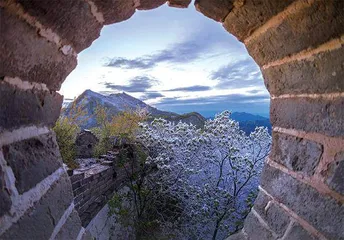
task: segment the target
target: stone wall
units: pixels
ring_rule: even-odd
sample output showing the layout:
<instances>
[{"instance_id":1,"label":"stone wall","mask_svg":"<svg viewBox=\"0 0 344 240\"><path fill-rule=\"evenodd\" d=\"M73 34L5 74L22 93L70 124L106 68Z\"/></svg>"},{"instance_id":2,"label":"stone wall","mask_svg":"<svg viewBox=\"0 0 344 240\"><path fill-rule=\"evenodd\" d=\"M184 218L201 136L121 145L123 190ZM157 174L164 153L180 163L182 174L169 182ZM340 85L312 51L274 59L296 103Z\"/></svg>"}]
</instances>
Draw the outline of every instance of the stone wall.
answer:
<instances>
[{"instance_id":1,"label":"stone wall","mask_svg":"<svg viewBox=\"0 0 344 240\"><path fill-rule=\"evenodd\" d=\"M244 230L230 239L344 239L343 218L344 195L343 191L344 113L343 51L344 39L344 0L195 0L196 8L206 16L222 23L226 29L245 44L250 54L261 68L266 86L271 95L271 119L273 126L273 150L267 162L262 178L260 194L252 211L245 222ZM66 76L74 69L77 63L77 53L86 48L97 38L103 25L122 21L129 18L138 10L152 9L164 4L166 0L54 0L50 1L32 0L0 0L0 155L0 239L87 239L74 205L71 182L62 167L61 158L51 128L59 115L63 97L57 93ZM169 6L186 7L191 0L169 0Z\"/></svg>"},{"instance_id":2,"label":"stone wall","mask_svg":"<svg viewBox=\"0 0 344 240\"><path fill-rule=\"evenodd\" d=\"M81 221L82 226L86 227L88 224L106 204L113 195L114 190L118 189L122 186L124 174L119 167L117 170L113 166L113 162L109 161L106 161L100 164L95 164L91 166L86 169L80 169L74 170L74 174L70 178L72 185L73 192L74 198L75 209L79 214Z\"/></svg>"}]
</instances>

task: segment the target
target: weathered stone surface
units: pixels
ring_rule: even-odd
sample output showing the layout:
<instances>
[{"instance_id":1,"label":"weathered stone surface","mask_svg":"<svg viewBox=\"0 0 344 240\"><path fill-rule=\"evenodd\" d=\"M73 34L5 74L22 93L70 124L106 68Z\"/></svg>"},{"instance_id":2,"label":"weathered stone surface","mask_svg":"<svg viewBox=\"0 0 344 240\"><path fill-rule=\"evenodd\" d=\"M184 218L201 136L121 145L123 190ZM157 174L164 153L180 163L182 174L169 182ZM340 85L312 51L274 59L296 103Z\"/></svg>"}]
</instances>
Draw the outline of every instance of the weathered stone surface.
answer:
<instances>
[{"instance_id":1,"label":"weathered stone surface","mask_svg":"<svg viewBox=\"0 0 344 240\"><path fill-rule=\"evenodd\" d=\"M257 217L251 212L250 212L245 220L244 227L244 229L247 234L248 235L250 240L276 240L276 238L274 237L272 232L266 228L262 226Z\"/></svg>"},{"instance_id":2,"label":"weathered stone surface","mask_svg":"<svg viewBox=\"0 0 344 240\"><path fill-rule=\"evenodd\" d=\"M330 136L344 136L344 126L343 122L344 116L344 97L331 100L320 98L316 99L306 98L273 99L272 98L270 108L270 119L273 126L278 127L289 128L312 132L321 133Z\"/></svg>"},{"instance_id":3,"label":"weathered stone surface","mask_svg":"<svg viewBox=\"0 0 344 240\"><path fill-rule=\"evenodd\" d=\"M323 147L321 144L305 139L296 137L281 133L273 132L273 138L271 154L270 156L277 162L281 164L291 170L296 172L300 172L304 173L309 176L313 175L322 155L323 151Z\"/></svg>"},{"instance_id":4,"label":"weathered stone surface","mask_svg":"<svg viewBox=\"0 0 344 240\"><path fill-rule=\"evenodd\" d=\"M330 188L339 193L343 195L344 195L344 150L343 152L337 153L335 157L335 162L331 163L329 166L327 182Z\"/></svg>"},{"instance_id":5,"label":"weathered stone surface","mask_svg":"<svg viewBox=\"0 0 344 240\"><path fill-rule=\"evenodd\" d=\"M237 2L235 6L225 19L224 26L231 34L235 35L238 39L242 41L251 35L257 28L261 26L267 21L275 15L281 11L296 0L285 0L281 1L263 0L242 0Z\"/></svg>"},{"instance_id":6,"label":"weathered stone surface","mask_svg":"<svg viewBox=\"0 0 344 240\"><path fill-rule=\"evenodd\" d=\"M334 38L340 37L344 32L344 19L342 15L344 8L344 1L330 1L323 0L319 1L315 1L313 4L305 3L310 5L289 15L284 19L282 23L269 29L264 33L248 43L246 46L250 54L260 66L279 59L289 55L294 54L311 47L316 47ZM271 2L285 2L283 1L268 1Z\"/></svg>"},{"instance_id":7,"label":"weathered stone surface","mask_svg":"<svg viewBox=\"0 0 344 240\"><path fill-rule=\"evenodd\" d=\"M82 240L94 240L94 239L90 233L86 230L84 234L81 239Z\"/></svg>"},{"instance_id":8,"label":"weathered stone surface","mask_svg":"<svg viewBox=\"0 0 344 240\"><path fill-rule=\"evenodd\" d=\"M259 213L257 214L264 215L265 213L265 208L270 200L272 200L272 199L261 191L259 191L257 198L255 200L254 205L254 209Z\"/></svg>"},{"instance_id":9,"label":"weathered stone surface","mask_svg":"<svg viewBox=\"0 0 344 240\"><path fill-rule=\"evenodd\" d=\"M136 8L134 0L93 0L93 1L97 8L99 12L101 12L103 16L105 22L103 23L107 24L110 24L120 22L129 19L135 12L135 8Z\"/></svg>"},{"instance_id":10,"label":"weathered stone surface","mask_svg":"<svg viewBox=\"0 0 344 240\"><path fill-rule=\"evenodd\" d=\"M61 156L55 138L55 134L51 132L51 133L14 143L10 145L3 146L2 151L3 149L4 158L12 169L16 180L16 187L19 193L22 193L29 190L60 167L62 166Z\"/></svg>"},{"instance_id":11,"label":"weathered stone surface","mask_svg":"<svg viewBox=\"0 0 344 240\"><path fill-rule=\"evenodd\" d=\"M243 232L241 231L237 233L233 235L232 235L225 240L247 240L247 239Z\"/></svg>"},{"instance_id":12,"label":"weathered stone surface","mask_svg":"<svg viewBox=\"0 0 344 240\"><path fill-rule=\"evenodd\" d=\"M25 81L44 83L52 90L59 90L62 83L67 76L76 66L77 62L76 57L69 55L67 56L62 53L54 43L51 43L37 34L37 30L31 27L26 23L15 17L2 8L0 8L1 35L0 42L0 77L6 76L11 77L18 77Z\"/></svg>"},{"instance_id":13,"label":"weathered stone surface","mask_svg":"<svg viewBox=\"0 0 344 240\"><path fill-rule=\"evenodd\" d=\"M5 182L4 178L3 171L2 167L0 165L0 200L1 198L0 205L0 217L2 216L10 210L11 206L11 201L9 193L5 187Z\"/></svg>"},{"instance_id":14,"label":"weathered stone surface","mask_svg":"<svg viewBox=\"0 0 344 240\"><path fill-rule=\"evenodd\" d=\"M48 126L52 127L59 116L63 98L62 96L55 92L27 90L20 90L0 80L0 101L1 105L0 112L0 132L5 129L9 130L21 127L22 126L29 125Z\"/></svg>"},{"instance_id":15,"label":"weathered stone surface","mask_svg":"<svg viewBox=\"0 0 344 240\"><path fill-rule=\"evenodd\" d=\"M168 3L169 6L172 7L183 8L187 8L191 2L191 0L169 0Z\"/></svg>"},{"instance_id":16,"label":"weathered stone surface","mask_svg":"<svg viewBox=\"0 0 344 240\"><path fill-rule=\"evenodd\" d=\"M71 185L67 175L65 173L51 188L33 207L28 210L24 216L19 219L19 221L12 225L1 237L1 239L8 240L46 239L49 239L57 223L60 219L63 214L70 205L73 199Z\"/></svg>"},{"instance_id":17,"label":"weathered stone surface","mask_svg":"<svg viewBox=\"0 0 344 240\"><path fill-rule=\"evenodd\" d=\"M290 219L286 212L281 208L274 203L272 203L267 210L265 214L261 215L262 217L267 223L272 230L280 237L282 237L286 230L290 222Z\"/></svg>"},{"instance_id":18,"label":"weathered stone surface","mask_svg":"<svg viewBox=\"0 0 344 240\"><path fill-rule=\"evenodd\" d=\"M303 240L314 240L318 239L314 237L304 229L298 224L297 223L293 223L293 225L291 229L286 235L283 239L284 240L294 240L298 239Z\"/></svg>"},{"instance_id":19,"label":"weathered stone surface","mask_svg":"<svg viewBox=\"0 0 344 240\"><path fill-rule=\"evenodd\" d=\"M262 70L266 87L272 95L292 94L319 93L344 92L344 64L342 57L344 54L344 47L341 48L331 51L326 51L314 56L310 59L295 61L277 66L267 68Z\"/></svg>"},{"instance_id":20,"label":"weathered stone surface","mask_svg":"<svg viewBox=\"0 0 344 240\"><path fill-rule=\"evenodd\" d=\"M232 9L233 7L233 1L231 0L195 0L195 5L196 9L207 17L219 22L223 22L226 17Z\"/></svg>"},{"instance_id":21,"label":"weathered stone surface","mask_svg":"<svg viewBox=\"0 0 344 240\"><path fill-rule=\"evenodd\" d=\"M84 173L77 173L75 174L70 177L72 183L75 183L73 182L79 181L83 179L85 175Z\"/></svg>"},{"instance_id":22,"label":"weathered stone surface","mask_svg":"<svg viewBox=\"0 0 344 240\"><path fill-rule=\"evenodd\" d=\"M76 145L76 156L79 158L92 158L94 155L94 149L96 145L99 141L97 137L90 131L83 130L77 135L75 143Z\"/></svg>"},{"instance_id":23,"label":"weathered stone surface","mask_svg":"<svg viewBox=\"0 0 344 240\"><path fill-rule=\"evenodd\" d=\"M55 240L62 240L73 239L77 239L77 237L81 228L81 222L77 212L74 209L72 212L61 229L56 236Z\"/></svg>"},{"instance_id":24,"label":"weathered stone surface","mask_svg":"<svg viewBox=\"0 0 344 240\"><path fill-rule=\"evenodd\" d=\"M148 10L153 9L159 7L167 2L167 0L140 0L139 2L139 6L137 6L137 9L140 10Z\"/></svg>"},{"instance_id":25,"label":"weathered stone surface","mask_svg":"<svg viewBox=\"0 0 344 240\"><path fill-rule=\"evenodd\" d=\"M66 0L52 1L30 0L18 0L18 1L30 15L35 17L41 23L46 27L51 29L61 37L63 45L72 45L74 49L78 52L90 46L93 41L94 40L99 37L102 26L91 13L91 8L87 2L83 0L72 0L74 1Z\"/></svg>"},{"instance_id":26,"label":"weathered stone surface","mask_svg":"<svg viewBox=\"0 0 344 240\"><path fill-rule=\"evenodd\" d=\"M344 239L344 230L342 226L344 225L344 206L330 197L325 195L321 195L318 191L313 188L274 168L268 165L267 164L264 168L261 179L261 184L263 188L302 218L308 222L318 230L326 237L329 239Z\"/></svg>"}]
</instances>

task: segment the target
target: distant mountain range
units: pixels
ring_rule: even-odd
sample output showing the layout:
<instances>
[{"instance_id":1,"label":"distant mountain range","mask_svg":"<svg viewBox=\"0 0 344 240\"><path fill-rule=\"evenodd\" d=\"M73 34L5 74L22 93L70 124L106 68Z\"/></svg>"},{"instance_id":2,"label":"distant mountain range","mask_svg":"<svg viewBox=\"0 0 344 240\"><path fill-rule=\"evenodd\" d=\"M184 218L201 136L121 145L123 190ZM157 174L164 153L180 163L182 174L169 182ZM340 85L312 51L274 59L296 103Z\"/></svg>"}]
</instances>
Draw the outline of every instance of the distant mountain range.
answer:
<instances>
[{"instance_id":1,"label":"distant mountain range","mask_svg":"<svg viewBox=\"0 0 344 240\"><path fill-rule=\"evenodd\" d=\"M179 114L166 111L162 111L147 104L140 100L125 93L121 93L106 95L94 92L90 90L86 90L74 100L75 104L87 113L88 120L80 127L84 129L92 128L97 126L96 117L96 107L99 106L106 108L108 112L109 119L121 112L128 110L146 109L150 116L149 121L159 117L176 123L180 121L187 123L191 123L201 128L206 120L201 114L194 112L183 114ZM232 112L231 118L239 122L240 127L247 135L254 130L256 126L263 126L268 128L271 134L271 125L269 119L258 115L255 115L244 112ZM72 114L68 105L64 114L68 116Z\"/></svg>"},{"instance_id":2,"label":"distant mountain range","mask_svg":"<svg viewBox=\"0 0 344 240\"><path fill-rule=\"evenodd\" d=\"M80 127L84 129L91 128L97 126L96 115L95 115L97 106L100 106L106 108L108 112L109 119L114 116L121 112L128 110L146 109L149 114L151 119L158 118L160 117L170 121L177 122L182 121L187 123L191 123L201 128L204 124L205 118L198 113L194 112L180 115L176 113L164 111L159 110L125 93L120 93L107 95L103 95L99 93L94 92L90 90L86 90L74 100L75 105L87 112L88 120ZM65 115L69 116L71 114L70 108L66 107Z\"/></svg>"},{"instance_id":3,"label":"distant mountain range","mask_svg":"<svg viewBox=\"0 0 344 240\"><path fill-rule=\"evenodd\" d=\"M250 134L253 130L254 132L255 127L260 126L267 127L270 134L271 134L271 124L269 119L258 115L255 115L244 112L234 112L231 114L231 118L234 120L239 122L239 125L242 130L247 134Z\"/></svg>"}]
</instances>

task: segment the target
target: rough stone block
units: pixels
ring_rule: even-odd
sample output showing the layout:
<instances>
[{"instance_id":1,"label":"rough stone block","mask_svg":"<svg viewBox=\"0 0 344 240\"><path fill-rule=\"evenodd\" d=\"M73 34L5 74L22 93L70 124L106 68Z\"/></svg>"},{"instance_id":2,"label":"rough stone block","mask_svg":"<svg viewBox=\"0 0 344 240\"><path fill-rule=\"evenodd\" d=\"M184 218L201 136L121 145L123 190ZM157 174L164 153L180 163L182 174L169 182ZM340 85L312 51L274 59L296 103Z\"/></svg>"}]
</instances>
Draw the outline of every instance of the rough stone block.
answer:
<instances>
[{"instance_id":1,"label":"rough stone block","mask_svg":"<svg viewBox=\"0 0 344 240\"><path fill-rule=\"evenodd\" d=\"M65 173L58 181L53 184L51 188L39 201L35 203L33 207L28 210L23 217L20 218L19 221L12 225L1 237L1 239L8 240L13 239L17 240L38 239L49 239L57 223L60 219L66 210L70 205L73 199L72 191L70 182L68 177Z\"/></svg>"},{"instance_id":2,"label":"rough stone block","mask_svg":"<svg viewBox=\"0 0 344 240\"><path fill-rule=\"evenodd\" d=\"M335 156L335 162L334 162L330 164L328 170L329 168L328 174L327 183L331 189L343 195L344 195L344 150L343 152L337 153Z\"/></svg>"},{"instance_id":3,"label":"rough stone block","mask_svg":"<svg viewBox=\"0 0 344 240\"><path fill-rule=\"evenodd\" d=\"M5 10L0 8L1 35L0 42L0 77L6 76L11 77L19 77L24 81L28 81L46 84L50 90L59 90L62 83L71 71L76 67L77 63L76 57L69 55L67 56L62 53L55 44L48 41L37 34L37 30L21 20L10 14Z\"/></svg>"},{"instance_id":4,"label":"rough stone block","mask_svg":"<svg viewBox=\"0 0 344 240\"><path fill-rule=\"evenodd\" d=\"M70 175L71 182L74 183L74 182L82 180L84 177L84 173L77 173L79 174L75 174L71 176Z\"/></svg>"},{"instance_id":5,"label":"rough stone block","mask_svg":"<svg viewBox=\"0 0 344 240\"><path fill-rule=\"evenodd\" d=\"M0 132L5 129L10 130L18 128L22 126L29 125L48 126L52 127L59 116L63 98L62 96L55 92L27 90L21 90L14 87L9 84L0 81L0 100L1 104L0 113Z\"/></svg>"},{"instance_id":6,"label":"rough stone block","mask_svg":"<svg viewBox=\"0 0 344 240\"><path fill-rule=\"evenodd\" d=\"M47 134L42 135L29 139L14 143L10 145L5 145L2 149L4 157L8 164L12 168L16 181L16 187L19 193L23 193L29 190L60 167L62 166L62 162L57 143L55 139L55 134L52 132Z\"/></svg>"},{"instance_id":7,"label":"rough stone block","mask_svg":"<svg viewBox=\"0 0 344 240\"><path fill-rule=\"evenodd\" d=\"M306 1L302 1L309 6L304 8L300 9L289 15L279 25L269 29L261 35L249 42L246 46L250 54L260 66L277 60L290 55L294 54L311 47L315 48L321 44L325 43L334 38L340 37L344 32L344 19L342 16L344 9L344 1L334 1L320 0L310 4ZM281 3L286 1L268 1Z\"/></svg>"},{"instance_id":8,"label":"rough stone block","mask_svg":"<svg viewBox=\"0 0 344 240\"><path fill-rule=\"evenodd\" d=\"M247 0L243 1L237 1L235 6L225 19L224 26L231 34L235 35L238 39L242 41L248 37L258 28L268 21L272 17L280 12L294 1L294 0L273 1L269 0Z\"/></svg>"},{"instance_id":9,"label":"rough stone block","mask_svg":"<svg viewBox=\"0 0 344 240\"><path fill-rule=\"evenodd\" d=\"M62 240L73 239L77 239L77 237L81 228L81 221L79 217L77 212L74 209L72 212L61 229L56 236L55 240Z\"/></svg>"},{"instance_id":10,"label":"rough stone block","mask_svg":"<svg viewBox=\"0 0 344 240\"><path fill-rule=\"evenodd\" d=\"M254 208L260 215L264 215L265 213L265 208L270 200L272 200L271 198L261 191L259 191L257 198L255 200L254 204Z\"/></svg>"},{"instance_id":11,"label":"rough stone block","mask_svg":"<svg viewBox=\"0 0 344 240\"><path fill-rule=\"evenodd\" d=\"M286 235L283 239L284 240L294 240L298 239L303 240L314 240L318 239L316 238L309 233L298 224L297 223L293 223L293 225L291 229Z\"/></svg>"},{"instance_id":12,"label":"rough stone block","mask_svg":"<svg viewBox=\"0 0 344 240\"><path fill-rule=\"evenodd\" d=\"M140 0L139 2L139 6L137 6L137 9L140 10L148 10L153 9L159 7L167 2L167 0Z\"/></svg>"},{"instance_id":13,"label":"rough stone block","mask_svg":"<svg viewBox=\"0 0 344 240\"><path fill-rule=\"evenodd\" d=\"M265 220L270 228L280 237L282 237L286 230L290 222L290 218L284 210L274 203L272 203L267 210L261 217Z\"/></svg>"},{"instance_id":14,"label":"rough stone block","mask_svg":"<svg viewBox=\"0 0 344 240\"><path fill-rule=\"evenodd\" d=\"M247 240L247 239L243 232L241 231L237 233L228 237L226 240Z\"/></svg>"},{"instance_id":15,"label":"rough stone block","mask_svg":"<svg viewBox=\"0 0 344 240\"><path fill-rule=\"evenodd\" d=\"M344 116L344 97L331 100L320 98L317 99L305 98L272 99L270 106L270 119L273 126L278 127L288 128L302 130L308 132L313 132L335 137L344 135L344 126L343 122Z\"/></svg>"},{"instance_id":16,"label":"rough stone block","mask_svg":"<svg viewBox=\"0 0 344 240\"><path fill-rule=\"evenodd\" d=\"M251 240L276 240L276 239L271 231L266 228L261 224L256 216L251 212L250 212L245 220L244 227L245 232L246 232L250 239Z\"/></svg>"},{"instance_id":17,"label":"rough stone block","mask_svg":"<svg viewBox=\"0 0 344 240\"><path fill-rule=\"evenodd\" d=\"M11 202L12 204L9 193L5 187L5 182L3 174L3 170L0 165L0 200L1 198L0 205L0 217L2 216L9 211L11 207Z\"/></svg>"},{"instance_id":18,"label":"rough stone block","mask_svg":"<svg viewBox=\"0 0 344 240\"><path fill-rule=\"evenodd\" d=\"M120 22L129 19L135 12L135 1L133 0L93 0L93 1L99 12L101 12L103 16L105 22L103 23L107 24L110 24Z\"/></svg>"},{"instance_id":19,"label":"rough stone block","mask_svg":"<svg viewBox=\"0 0 344 240\"><path fill-rule=\"evenodd\" d=\"M93 41L94 40L99 37L102 26L91 13L91 8L87 2L83 0L72 0L74 1L66 0L50 1L32 0L18 0L18 1L30 15L35 17L44 26L51 29L61 37L63 45L72 45L74 49L78 52L90 46Z\"/></svg>"},{"instance_id":20,"label":"rough stone block","mask_svg":"<svg viewBox=\"0 0 344 240\"><path fill-rule=\"evenodd\" d=\"M81 187L81 181L78 181L73 183L72 184L73 191L74 190L78 188Z\"/></svg>"},{"instance_id":21,"label":"rough stone block","mask_svg":"<svg viewBox=\"0 0 344 240\"><path fill-rule=\"evenodd\" d=\"M273 137L272 148L270 156L277 162L281 164L291 170L297 172L301 172L309 176L313 175L322 155L323 151L323 146L320 144L309 140L275 132L273 132Z\"/></svg>"},{"instance_id":22,"label":"rough stone block","mask_svg":"<svg viewBox=\"0 0 344 240\"><path fill-rule=\"evenodd\" d=\"M344 230L342 226L344 225L344 206L340 203L328 196L320 194L317 190L272 167L267 164L264 168L261 179L261 185L266 191L280 201L299 216L313 226L329 239L344 239Z\"/></svg>"},{"instance_id":23,"label":"rough stone block","mask_svg":"<svg viewBox=\"0 0 344 240\"><path fill-rule=\"evenodd\" d=\"M169 6L172 7L183 8L187 8L191 2L191 0L169 0L168 3Z\"/></svg>"},{"instance_id":24,"label":"rough stone block","mask_svg":"<svg viewBox=\"0 0 344 240\"><path fill-rule=\"evenodd\" d=\"M233 1L231 0L195 0L195 5L196 9L207 17L219 22L223 22L233 7Z\"/></svg>"},{"instance_id":25,"label":"rough stone block","mask_svg":"<svg viewBox=\"0 0 344 240\"><path fill-rule=\"evenodd\" d=\"M314 56L310 59L295 61L277 66L267 68L262 70L265 84L270 94L277 96L284 94L307 94L320 93L343 92L344 88L344 64L342 57L344 54L344 47L331 51L326 51Z\"/></svg>"},{"instance_id":26,"label":"rough stone block","mask_svg":"<svg viewBox=\"0 0 344 240\"><path fill-rule=\"evenodd\" d=\"M93 238L91 234L90 235L89 231L86 230L84 234L81 239L82 240L93 240Z\"/></svg>"}]
</instances>

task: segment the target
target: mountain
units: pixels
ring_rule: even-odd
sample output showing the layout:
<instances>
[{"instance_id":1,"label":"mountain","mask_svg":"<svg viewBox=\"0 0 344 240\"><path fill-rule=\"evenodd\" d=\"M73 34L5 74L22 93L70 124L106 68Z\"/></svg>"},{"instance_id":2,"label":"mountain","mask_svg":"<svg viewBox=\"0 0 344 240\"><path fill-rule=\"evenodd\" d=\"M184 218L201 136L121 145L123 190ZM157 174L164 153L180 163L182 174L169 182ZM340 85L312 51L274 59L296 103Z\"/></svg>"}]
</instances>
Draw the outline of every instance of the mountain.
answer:
<instances>
[{"instance_id":1,"label":"mountain","mask_svg":"<svg viewBox=\"0 0 344 240\"><path fill-rule=\"evenodd\" d=\"M180 115L172 112L162 111L147 104L125 93L110 94L108 96L97 93L90 90L86 90L71 103L75 103L77 107L82 107L80 108L88 113L86 115L88 119L80 128L91 128L97 126L96 118L95 114L97 105L107 108L109 119L114 116L121 112L129 110L146 109L149 114L151 119L160 117L175 122L179 122L180 120L184 122L191 123L199 127L203 126L205 120L203 116L197 113L191 113ZM70 108L67 107L64 114L68 116L71 114Z\"/></svg>"},{"instance_id":2,"label":"mountain","mask_svg":"<svg viewBox=\"0 0 344 240\"><path fill-rule=\"evenodd\" d=\"M255 127L260 126L267 127L270 134L271 134L271 124L269 119L258 115L255 115L244 112L234 112L231 114L231 118L234 120L238 121L239 123L240 128L247 134L250 134L253 130L254 132Z\"/></svg>"}]
</instances>

